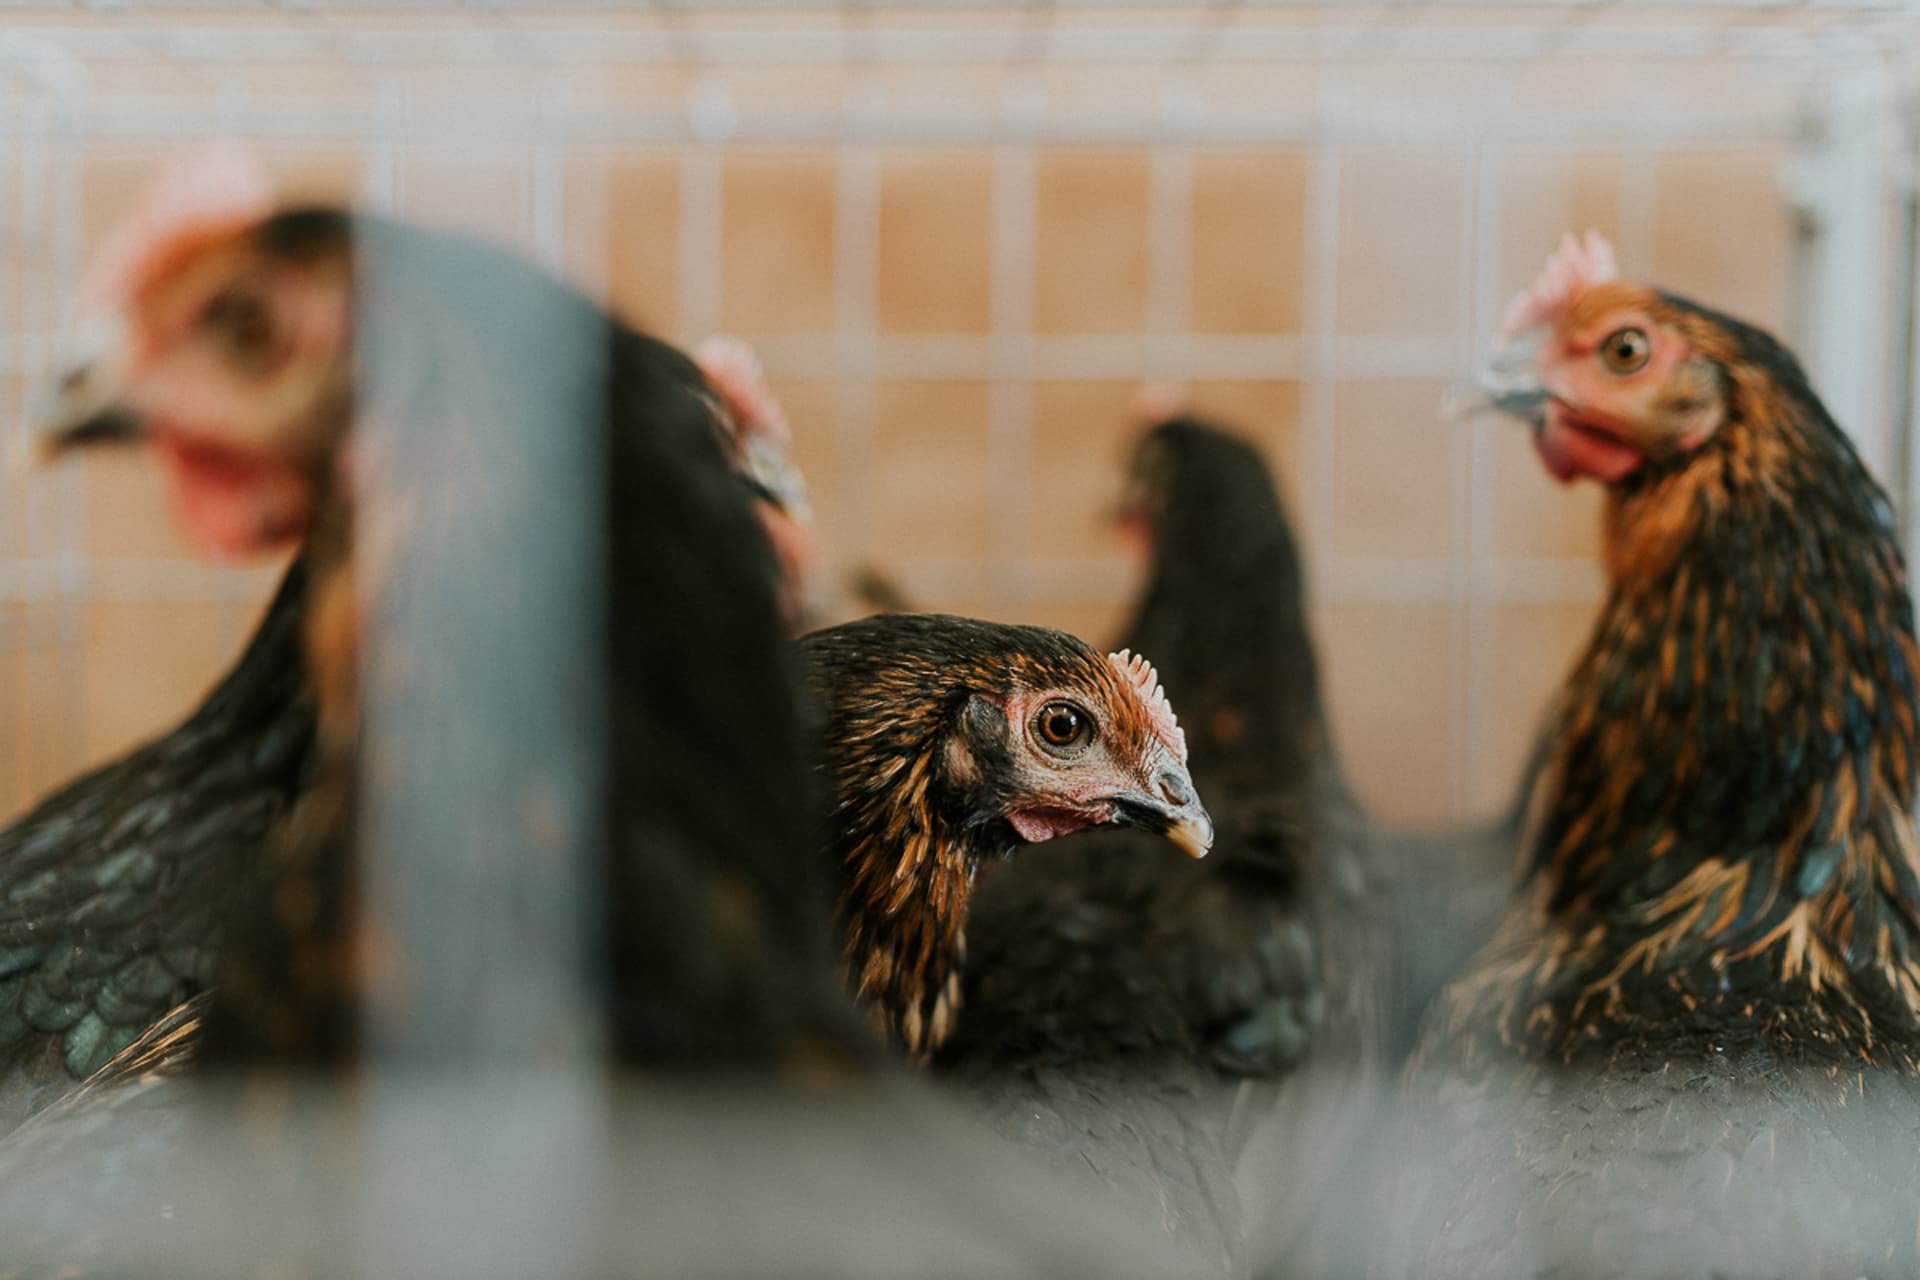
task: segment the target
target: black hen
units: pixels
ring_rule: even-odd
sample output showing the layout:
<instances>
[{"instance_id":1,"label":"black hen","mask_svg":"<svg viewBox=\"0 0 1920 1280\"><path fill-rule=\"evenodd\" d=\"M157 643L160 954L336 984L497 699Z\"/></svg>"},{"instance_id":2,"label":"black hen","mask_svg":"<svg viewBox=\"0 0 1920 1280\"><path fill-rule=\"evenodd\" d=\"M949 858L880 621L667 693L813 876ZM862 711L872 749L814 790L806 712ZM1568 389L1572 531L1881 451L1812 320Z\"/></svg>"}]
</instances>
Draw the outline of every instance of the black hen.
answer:
<instances>
[{"instance_id":1,"label":"black hen","mask_svg":"<svg viewBox=\"0 0 1920 1280\"><path fill-rule=\"evenodd\" d=\"M365 702L348 682L361 667L359 619L309 609L306 636L326 721L326 773L305 803L341 788L347 802L296 828L247 914L249 945L231 949L219 998L230 1063L353 1061L356 1023L332 1014L410 941L401 916L368 923L347 864L384 786L421 784L434 716L478 732L481 764L504 762L510 800L528 773L556 763L604 780L611 917L606 923L607 1019L628 1059L685 1072L677 1085L653 1076L611 1129L622 1149L606 1154L564 1090L428 1094L373 1090L365 1114L252 1107L213 1111L205 1143L178 1150L167 1107L144 1108L142 1087L78 1099L8 1143L7 1156L34 1170L7 1206L8 1239L54 1252L78 1231L96 1256L151 1272L258 1272L264 1256L294 1270L338 1268L343 1237L369 1268L491 1274L1056 1275L1084 1266L1102 1274L1168 1274L1175 1261L1020 1170L909 1089L880 1079L825 1093L774 1088L767 1068L816 1061L822 1044L857 1062L859 1045L825 964L826 897L816 889L801 754L767 552L725 471L675 356L615 326L570 293L496 252L402 228L309 212L334 224L383 285L353 311L368 326L354 418L322 423L331 445L280 436L314 490L316 576L322 599L351 571L376 608ZM493 469L547 456L538 437L502 458L492 425L567 432L580 402L525 402L558 376L564 393L605 385L591 452L608 479L608 556L584 583L563 553L562 585L612 594L588 677L610 705L603 775L584 759L551 760L541 726L497 724L495 694L472 687L464 653L440 652L445 668L393 646L434 632L432 616L521 638L554 615L526 607L540 585L474 574L470 557L525 515L484 481ZM400 886L455 919L537 883L500 859L541 860L552 813L535 808L536 827L454 826L451 851L481 864L425 885L426 869L448 870L442 849L389 844ZM327 485L342 474L328 454L363 415L478 451L444 472L445 453L363 435L369 467L396 467L413 521L396 527L390 479L366 503ZM247 279L274 279L282 236L329 230L268 223L241 233ZM114 1064L132 1079L170 1059L189 1007ZM1160 792L1114 799L1142 821L1169 827L1175 806ZM114 1109L109 1097L148 1113L141 1122L113 1123L104 1156L86 1141ZM433 326L416 323L428 287L451 290ZM502 666L489 676L513 688L554 674ZM282 1035L315 1015L332 1033L316 1044ZM495 1016L490 988L457 1009L484 1024ZM247 1222L244 1239L210 1243L207 1222ZM463 1034L439 1009L424 1009L422 1032ZM353 772L362 711L375 743ZM594 947L594 923L579 920L571 945ZM683 1081L729 1065L706 1090ZM590 339L553 350L556 332Z\"/></svg>"},{"instance_id":2,"label":"black hen","mask_svg":"<svg viewBox=\"0 0 1920 1280\"><path fill-rule=\"evenodd\" d=\"M1165 837L1195 858L1206 853L1213 829L1188 775L1184 740L1151 665L1121 653L1101 657L1075 637L1045 628L1011 626L941 615L891 613L811 633L799 641L804 673L823 720L821 769L831 798L827 866L835 880L842 960L850 984L890 1041L925 1062L961 1022L968 904L978 872L1030 845L1091 827L1126 826Z\"/></svg>"},{"instance_id":3,"label":"black hen","mask_svg":"<svg viewBox=\"0 0 1920 1280\"><path fill-rule=\"evenodd\" d=\"M1562 694L1534 786L1522 879L1492 941L1434 1012L1406 1090L1414 1115L1392 1269L1416 1276L1511 1274L1813 1276L1912 1275L1919 1266L1911 1151L1920 1131L1920 843L1914 825L1920 699L1907 573L1887 502L1791 355L1767 333L1670 295L1613 279L1611 251L1596 237L1567 247L1513 316L1549 331L1532 349L1536 445L1550 470L1605 481L1607 601Z\"/></svg>"},{"instance_id":4,"label":"black hen","mask_svg":"<svg viewBox=\"0 0 1920 1280\"><path fill-rule=\"evenodd\" d=\"M434 658L398 651L367 668L383 681L374 707L397 759L435 761L432 769L376 768L364 776L402 812L374 837L433 840L427 796L471 815L458 839L473 846L422 884L388 886L404 902L445 900L507 884L537 911L548 895L521 872L540 863L514 851L602 831L625 852L605 860L607 924L536 922L559 931L548 945L605 955L614 975L615 1042L636 1061L759 1059L803 1025L825 1035L823 891L795 892L812 841L798 729L768 549L723 459L709 391L696 366L675 350L631 331L518 259L472 242L326 209L279 212L194 246L140 286L128 306L131 332L206 298L196 326L150 339L144 360L116 394L91 367L67 381L86 395L67 439L151 433L175 466L181 509L227 537L276 541L301 529L281 519L222 524L218 505L254 500L200 474L246 472L262 489L256 510L303 515L312 528L313 604L301 614L329 763L264 881L209 1021L219 1057L248 1057L226 1034L273 1032L257 1050L278 1063L352 1054L354 983L381 958L358 915L347 853L356 827L361 607ZM550 668L492 668L478 637L538 640L573 602L600 634ZM256 347L317 312L345 317L329 342L308 342L263 376ZM607 734L613 769L605 811L583 810L582 779L600 778L568 724ZM354 455L386 485L369 513L335 454L363 421L387 424L385 434L353 439ZM542 505L562 502L605 531L603 548L542 520ZM488 587L488 573L522 553L560 566ZM414 973L499 1012L512 993L465 991L456 973ZM413 736L439 736L453 713L468 726L436 760ZM169 404L194 378L196 401L226 410L212 419ZM226 317L243 304L267 336L233 334ZM602 574L622 583L616 607L600 613ZM598 438L573 445L569 422L598 421ZM497 779L486 792L457 790L460 777ZM382 549L370 569L355 550L370 539ZM469 947L500 945L476 925Z\"/></svg>"},{"instance_id":5,"label":"black hen","mask_svg":"<svg viewBox=\"0 0 1920 1280\"><path fill-rule=\"evenodd\" d=\"M1044 1154L1055 1168L1103 1188L1227 1269L1249 1266L1249 1237L1303 1257L1299 1220L1314 1215L1310 1183L1346 1197L1351 1183L1317 1123L1287 1119L1278 1081L1304 1060L1322 1060L1341 1079L1370 1071L1382 1032L1373 984L1380 930L1362 910L1372 900L1361 835L1327 745L1297 549L1267 467L1254 448L1195 420L1164 422L1138 446L1128 490L1129 517L1144 524L1153 550L1148 583L1126 635L1130 645L1154 655L1183 712L1195 779L1219 818L1216 852L1204 866L1173 865L1120 834L1079 837L995 872L978 892L967 1017L942 1064L1004 1131ZM1253 1183L1236 1187L1249 1129L1258 1123L1268 1145L1290 1146L1294 1187L1264 1167ZM1344 1082L1329 1115L1351 1125Z\"/></svg>"},{"instance_id":6,"label":"black hen","mask_svg":"<svg viewBox=\"0 0 1920 1280\"><path fill-rule=\"evenodd\" d=\"M304 562L295 562L236 666L178 729L62 787L0 833L0 1132L96 1070L175 1004L206 988L214 977L224 925L240 877L287 812L310 772L314 718L298 651L308 574Z\"/></svg>"}]
</instances>

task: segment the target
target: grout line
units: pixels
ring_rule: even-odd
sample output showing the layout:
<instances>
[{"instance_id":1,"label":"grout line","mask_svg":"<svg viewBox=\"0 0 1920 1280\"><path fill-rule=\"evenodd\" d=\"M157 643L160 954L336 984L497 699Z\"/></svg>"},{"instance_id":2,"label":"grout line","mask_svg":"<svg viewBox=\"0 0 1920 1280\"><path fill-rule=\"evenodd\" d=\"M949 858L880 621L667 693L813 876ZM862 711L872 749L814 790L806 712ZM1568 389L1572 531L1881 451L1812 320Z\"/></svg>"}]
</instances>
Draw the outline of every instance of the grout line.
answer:
<instances>
[{"instance_id":1,"label":"grout line","mask_svg":"<svg viewBox=\"0 0 1920 1280\"><path fill-rule=\"evenodd\" d=\"M1137 380L1158 343L1152 335L1039 334L998 328L991 335L941 334L874 337L869 355L878 376L903 379L984 378L1005 370L1019 376L1066 380ZM1167 375L1203 380L1306 380L1314 373L1310 338L1299 335L1179 335L1179 360L1167 365ZM1378 380L1447 380L1460 372L1459 338L1343 337L1333 358L1318 363L1333 379ZM760 337L755 344L770 373L786 377L824 377L837 364L836 346L831 337L791 334Z\"/></svg>"},{"instance_id":2,"label":"grout line","mask_svg":"<svg viewBox=\"0 0 1920 1280\"><path fill-rule=\"evenodd\" d=\"M86 602L240 604L258 603L277 581L279 569L220 569L184 559L118 559L93 561ZM1446 603L1457 591L1444 559L1336 557L1321 565L1326 580L1316 585L1315 600L1387 603ZM1589 604L1601 601L1605 585L1598 566L1575 558L1517 558L1487 563L1466 578L1473 596L1495 604ZM1010 570L1031 591L1037 582L1080 600L1107 601L1134 582L1133 569L1123 560L1080 557L1031 557ZM78 552L0 564L0 605L57 605L75 602L70 585L81 564ZM975 562L934 557L900 557L889 562L906 574L989 570ZM1083 592L1071 585L1077 581L1091 590Z\"/></svg>"},{"instance_id":3,"label":"grout line","mask_svg":"<svg viewBox=\"0 0 1920 1280\"><path fill-rule=\"evenodd\" d=\"M684 342L699 342L721 327L720 303L723 280L724 167L722 151L714 144L689 147L681 156L679 190L679 275L677 295L678 326Z\"/></svg>"},{"instance_id":4,"label":"grout line","mask_svg":"<svg viewBox=\"0 0 1920 1280\"><path fill-rule=\"evenodd\" d=\"M532 142L527 159L528 206L527 215L531 241L537 260L551 271L564 278L566 274L566 189L563 145L555 134L543 128ZM554 83L550 77L543 81L536 108L543 124L554 114L556 94Z\"/></svg>"},{"instance_id":5,"label":"grout line","mask_svg":"<svg viewBox=\"0 0 1920 1280\"><path fill-rule=\"evenodd\" d=\"M1301 475L1298 479L1304 536L1312 560L1324 563L1331 553L1334 518L1331 502L1335 452L1336 377L1342 347L1336 335L1338 316L1339 191L1342 156L1336 144L1322 141L1311 149L1308 167L1304 237L1306 244L1303 317L1306 357L1301 400ZM1319 563L1313 566L1314 581L1324 582L1327 576Z\"/></svg>"},{"instance_id":6,"label":"grout line","mask_svg":"<svg viewBox=\"0 0 1920 1280\"><path fill-rule=\"evenodd\" d=\"M389 141L398 129L377 130L362 153L361 170L362 199L375 211L398 212L401 201L398 149ZM377 111L391 122L397 122L402 116L402 91L397 83L391 81L381 84L374 95Z\"/></svg>"},{"instance_id":7,"label":"grout line","mask_svg":"<svg viewBox=\"0 0 1920 1280\"><path fill-rule=\"evenodd\" d=\"M1035 244L1038 194L1035 150L1026 144L995 147L992 163L990 321L992 352L987 469L993 529L990 557L994 603L1001 608L1026 602L1019 568L1029 548L1033 411L1032 335L1035 307Z\"/></svg>"},{"instance_id":8,"label":"grout line","mask_svg":"<svg viewBox=\"0 0 1920 1280\"><path fill-rule=\"evenodd\" d=\"M1173 143L1154 146L1150 157L1147 274L1146 350L1131 376L1135 378L1180 379L1191 377L1186 335L1190 327L1191 242L1194 159L1190 145Z\"/></svg>"},{"instance_id":9,"label":"grout line","mask_svg":"<svg viewBox=\"0 0 1920 1280\"><path fill-rule=\"evenodd\" d=\"M1648 148L1631 152L1622 162L1619 187L1620 209L1620 245L1623 273L1629 278L1651 278L1654 272L1653 256L1655 208L1657 197L1656 152Z\"/></svg>"},{"instance_id":10,"label":"grout line","mask_svg":"<svg viewBox=\"0 0 1920 1280\"><path fill-rule=\"evenodd\" d=\"M1471 369L1492 336L1498 312L1498 274L1504 217L1504 156L1496 144L1477 148L1465 251L1467 275L1461 330L1460 369ZM1462 817L1473 808L1473 784L1487 752L1485 706L1489 684L1489 608L1481 591L1469 589L1460 603L1457 701L1455 818ZM1464 436L1463 528L1458 531L1466 587L1479 587L1481 567L1492 559L1493 513L1499 498L1492 474L1494 458L1486 422L1471 418L1453 424Z\"/></svg>"},{"instance_id":11,"label":"grout line","mask_svg":"<svg viewBox=\"0 0 1920 1280\"><path fill-rule=\"evenodd\" d=\"M880 165L878 153L870 147L849 146L838 149L835 168L833 385L837 521L848 549L860 560L872 553L874 485L887 483L874 467L873 454L878 424L875 347L878 282Z\"/></svg>"},{"instance_id":12,"label":"grout line","mask_svg":"<svg viewBox=\"0 0 1920 1280\"><path fill-rule=\"evenodd\" d=\"M81 606L90 586L86 550L91 496L83 468L70 468L67 475L56 478L50 493L65 514L63 537L46 544L50 547L74 547L73 567L61 583L67 595L56 611L56 623L61 642L59 660L63 722L57 729L57 756L62 774L79 763L85 700L85 620ZM85 170L74 146L43 144L36 148L45 171L41 186L55 229L53 286L57 291L56 297L41 297L37 330L51 335L63 321L59 299L72 296L82 269Z\"/></svg>"},{"instance_id":13,"label":"grout line","mask_svg":"<svg viewBox=\"0 0 1920 1280\"><path fill-rule=\"evenodd\" d=\"M915 593L933 599L977 599L1009 580L1016 597L1072 604L1111 604L1122 600L1137 583L1137 568L1122 558L1034 557L1001 571L977 561L935 556L905 556L889 559L887 568ZM1446 560L1401 560L1354 557L1334 559L1323 565L1324 581L1316 585L1313 604L1446 604L1456 596ZM1605 588L1599 568L1584 559L1510 560L1484 566L1469 579L1473 594L1496 603L1597 605Z\"/></svg>"},{"instance_id":14,"label":"grout line","mask_svg":"<svg viewBox=\"0 0 1920 1280\"><path fill-rule=\"evenodd\" d=\"M0 760L6 767L0 774L0 794L11 793L26 772L20 766L39 727L28 723L27 679L0 678ZM0 571L21 552L18 514L25 483L17 468L7 467L0 492ZM0 303L12 321L26 328L25 301L28 273L20 266L23 256L16 252L0 254ZM10 677L20 672L27 648L27 610L0 609L0 660L7 661ZM24 393L15 387L0 406L0 458L15 457L17 423L24 418ZM0 192L18 191L19 146L11 138L0 138ZM10 247L23 245L26 227L14 200L0 200L0 233Z\"/></svg>"}]
</instances>

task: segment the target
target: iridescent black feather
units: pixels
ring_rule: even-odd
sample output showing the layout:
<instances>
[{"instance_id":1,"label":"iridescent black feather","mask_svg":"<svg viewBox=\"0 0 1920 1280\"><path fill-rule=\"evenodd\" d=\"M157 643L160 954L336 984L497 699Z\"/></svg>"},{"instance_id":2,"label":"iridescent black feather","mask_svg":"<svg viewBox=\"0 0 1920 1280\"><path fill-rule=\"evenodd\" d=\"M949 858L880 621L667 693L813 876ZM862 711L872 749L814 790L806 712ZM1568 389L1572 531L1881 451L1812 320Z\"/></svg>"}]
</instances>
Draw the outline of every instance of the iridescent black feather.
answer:
<instances>
[{"instance_id":1,"label":"iridescent black feather","mask_svg":"<svg viewBox=\"0 0 1920 1280\"><path fill-rule=\"evenodd\" d=\"M1611 590L1559 703L1534 789L1523 883L1492 942L1431 1019L1407 1093L1413 1115L1391 1271L1416 1276L1511 1274L1808 1276L1911 1273L1916 1265L1910 1143L1920 1126L1920 893L1916 893L1914 633L1905 567L1887 501L1784 347L1757 329L1669 295L1607 286L1710 363L1727 411L1717 431L1694 451L1654 458L1610 492L1606 551Z\"/></svg>"},{"instance_id":2,"label":"iridescent black feather","mask_svg":"<svg viewBox=\"0 0 1920 1280\"><path fill-rule=\"evenodd\" d=\"M0 833L0 1131L91 1074L174 1005L205 989L212 982L235 886L292 805L307 778L312 755L313 714L299 660L299 626L308 583L307 565L296 561L234 668L177 729L64 786Z\"/></svg>"}]
</instances>

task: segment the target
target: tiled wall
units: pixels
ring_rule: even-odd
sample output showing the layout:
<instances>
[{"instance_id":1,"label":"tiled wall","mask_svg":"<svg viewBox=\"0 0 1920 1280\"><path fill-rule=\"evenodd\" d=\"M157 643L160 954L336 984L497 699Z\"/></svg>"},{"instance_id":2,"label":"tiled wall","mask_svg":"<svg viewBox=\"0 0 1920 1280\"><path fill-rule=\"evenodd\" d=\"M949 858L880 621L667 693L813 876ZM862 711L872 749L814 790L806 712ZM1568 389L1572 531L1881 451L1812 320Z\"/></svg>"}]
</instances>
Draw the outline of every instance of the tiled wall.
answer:
<instances>
[{"instance_id":1,"label":"tiled wall","mask_svg":"<svg viewBox=\"0 0 1920 1280\"><path fill-rule=\"evenodd\" d=\"M1510 790L1527 735L1592 615L1597 494L1553 486L1514 427L1442 421L1438 401L1563 229L1590 224L1618 237L1625 269L1775 326L1786 311L1790 237L1774 149L1569 154L1566 150L1089 148L414 149L343 144L271 152L285 180L524 243L649 327L689 340L723 328L758 342L791 413L833 575L872 562L926 606L1063 625L1099 641L1112 637L1138 573L1105 521L1133 425L1127 408L1142 375L1187 379L1197 404L1260 441L1281 471L1313 561L1315 608L1340 746L1365 798L1386 818L1425 823L1490 811ZM237 652L275 568L209 569L185 563L152 474L135 459L101 459L4 483L0 536L0 809L7 810L178 716ZM121 146L6 150L0 277L17 372L35 369L85 246L123 203L154 151ZM9 417L25 404L25 378L3 385Z\"/></svg>"}]
</instances>

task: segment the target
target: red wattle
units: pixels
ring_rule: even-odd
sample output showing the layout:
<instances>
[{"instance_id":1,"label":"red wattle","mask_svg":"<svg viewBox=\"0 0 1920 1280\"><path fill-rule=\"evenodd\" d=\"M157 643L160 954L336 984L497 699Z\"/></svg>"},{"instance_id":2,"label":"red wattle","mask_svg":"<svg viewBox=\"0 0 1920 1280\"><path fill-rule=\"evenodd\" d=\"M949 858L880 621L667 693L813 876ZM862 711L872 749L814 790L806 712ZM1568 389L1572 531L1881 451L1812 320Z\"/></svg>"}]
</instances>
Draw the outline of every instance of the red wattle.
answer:
<instances>
[{"instance_id":1,"label":"red wattle","mask_svg":"<svg viewBox=\"0 0 1920 1280\"><path fill-rule=\"evenodd\" d=\"M1559 404L1548 406L1545 423L1534 432L1534 443L1547 469L1564 484L1584 474L1608 484L1623 479L1644 463L1644 456L1630 445L1605 432L1571 420Z\"/></svg>"},{"instance_id":2,"label":"red wattle","mask_svg":"<svg viewBox=\"0 0 1920 1280\"><path fill-rule=\"evenodd\" d=\"M1087 815L1063 808L1038 808L1009 813L1007 817L1017 834L1028 843L1039 843L1072 833L1093 824L1094 819Z\"/></svg>"},{"instance_id":3,"label":"red wattle","mask_svg":"<svg viewBox=\"0 0 1920 1280\"><path fill-rule=\"evenodd\" d=\"M155 432L156 451L169 478L173 505L189 537L211 555L222 558L239 558L290 542L303 534L310 511L310 487L292 469L272 457L201 442L179 431L162 429Z\"/></svg>"}]
</instances>

